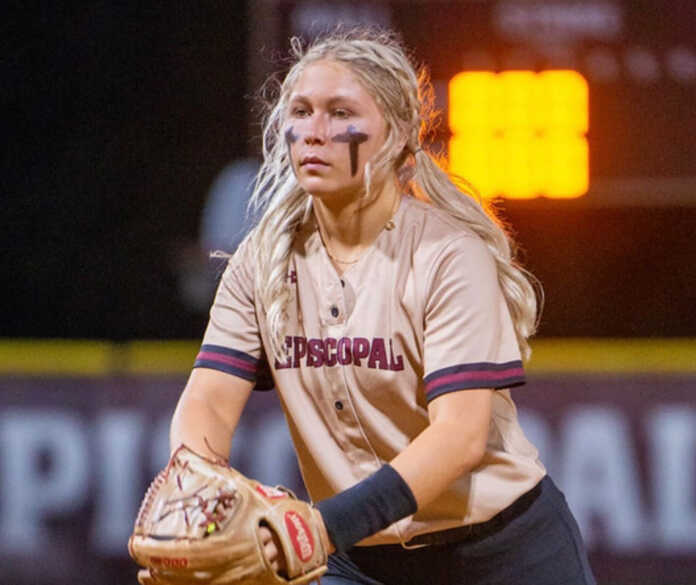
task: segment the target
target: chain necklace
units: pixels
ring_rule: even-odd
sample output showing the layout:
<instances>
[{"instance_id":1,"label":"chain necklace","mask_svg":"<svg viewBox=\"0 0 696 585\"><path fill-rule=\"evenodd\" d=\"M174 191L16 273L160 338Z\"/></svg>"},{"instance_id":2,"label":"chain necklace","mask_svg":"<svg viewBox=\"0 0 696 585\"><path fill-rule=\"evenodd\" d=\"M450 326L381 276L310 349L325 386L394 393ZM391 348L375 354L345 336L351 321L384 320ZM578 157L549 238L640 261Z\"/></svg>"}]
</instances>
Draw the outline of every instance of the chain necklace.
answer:
<instances>
[{"instance_id":1,"label":"chain necklace","mask_svg":"<svg viewBox=\"0 0 696 585\"><path fill-rule=\"evenodd\" d=\"M364 253L363 249L356 258L352 260L347 260L341 259L331 253L327 245L325 245L326 251L328 256L333 260L338 263L343 264L350 265L354 264L358 262Z\"/></svg>"}]
</instances>

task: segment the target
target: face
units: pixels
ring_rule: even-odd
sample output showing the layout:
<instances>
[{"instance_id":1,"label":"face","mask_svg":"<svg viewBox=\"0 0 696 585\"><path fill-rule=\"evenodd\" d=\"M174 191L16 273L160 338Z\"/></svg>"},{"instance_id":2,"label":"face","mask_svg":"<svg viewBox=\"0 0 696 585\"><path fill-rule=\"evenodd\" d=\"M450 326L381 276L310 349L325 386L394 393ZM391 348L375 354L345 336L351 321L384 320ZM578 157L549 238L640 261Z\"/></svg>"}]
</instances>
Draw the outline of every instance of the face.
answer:
<instances>
[{"instance_id":1,"label":"face","mask_svg":"<svg viewBox=\"0 0 696 585\"><path fill-rule=\"evenodd\" d=\"M362 191L365 164L383 147L386 135L386 123L375 101L348 67L334 61L322 60L307 66L301 74L291 92L284 128L285 136L295 174L301 186L309 193L317 197L352 198Z\"/></svg>"}]
</instances>

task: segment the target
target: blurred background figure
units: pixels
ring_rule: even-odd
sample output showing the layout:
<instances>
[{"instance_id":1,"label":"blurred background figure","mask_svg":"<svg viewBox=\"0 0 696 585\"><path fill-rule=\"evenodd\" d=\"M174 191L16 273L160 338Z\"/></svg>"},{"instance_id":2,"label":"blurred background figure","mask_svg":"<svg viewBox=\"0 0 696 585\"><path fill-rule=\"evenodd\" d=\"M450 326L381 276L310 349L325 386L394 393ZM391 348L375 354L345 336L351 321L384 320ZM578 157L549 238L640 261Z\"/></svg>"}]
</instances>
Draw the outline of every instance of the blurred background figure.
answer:
<instances>
[{"instance_id":1,"label":"blurred background figure","mask_svg":"<svg viewBox=\"0 0 696 585\"><path fill-rule=\"evenodd\" d=\"M248 204L259 163L256 159L238 159L226 166L215 179L210 189L202 212L200 245L203 250L211 252L217 250L233 253L246 235L257 219L248 210Z\"/></svg>"},{"instance_id":2,"label":"blurred background figure","mask_svg":"<svg viewBox=\"0 0 696 585\"><path fill-rule=\"evenodd\" d=\"M200 235L198 245L192 245L181 249L177 267L179 292L184 303L191 311L203 312L208 310L219 277L224 267L225 259L210 256L217 252L232 254L258 219L248 205L259 163L256 159L249 158L236 160L225 166L215 179L208 192L201 214Z\"/></svg>"}]
</instances>

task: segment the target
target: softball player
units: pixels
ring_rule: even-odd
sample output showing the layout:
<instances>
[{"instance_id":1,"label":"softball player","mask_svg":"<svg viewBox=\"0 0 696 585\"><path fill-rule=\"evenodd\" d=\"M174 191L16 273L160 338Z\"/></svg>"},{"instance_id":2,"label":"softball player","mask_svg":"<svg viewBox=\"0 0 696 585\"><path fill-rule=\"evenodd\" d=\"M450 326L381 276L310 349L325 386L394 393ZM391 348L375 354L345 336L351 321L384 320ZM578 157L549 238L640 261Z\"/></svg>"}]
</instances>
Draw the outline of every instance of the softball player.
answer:
<instances>
[{"instance_id":1,"label":"softball player","mask_svg":"<svg viewBox=\"0 0 696 585\"><path fill-rule=\"evenodd\" d=\"M428 116L426 79L413 68L399 44L390 35L355 31L323 38L304 51L298 40L291 41L296 60L270 106L264 130L264 159L252 199L265 213L230 261L220 283L200 353L172 420L172 448L183 442L202 453L228 455L233 432L252 389L276 388L285 412L308 493L319 508L334 549L323 584L594 584L574 518L519 426L509 388L525 383L522 359L529 354L527 339L535 330L537 303L528 274L513 261L507 236L492 216L457 186L422 147L420 141ZM283 562L270 533L265 529L266 554L281 571Z\"/></svg>"}]
</instances>

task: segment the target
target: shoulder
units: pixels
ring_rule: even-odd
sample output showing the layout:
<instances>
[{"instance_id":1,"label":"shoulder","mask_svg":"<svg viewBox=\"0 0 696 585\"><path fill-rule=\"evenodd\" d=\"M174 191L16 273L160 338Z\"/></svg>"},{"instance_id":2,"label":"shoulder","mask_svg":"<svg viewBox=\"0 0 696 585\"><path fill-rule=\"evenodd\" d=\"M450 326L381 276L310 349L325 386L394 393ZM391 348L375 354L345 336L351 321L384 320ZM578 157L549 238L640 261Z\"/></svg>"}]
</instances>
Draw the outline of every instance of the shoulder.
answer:
<instances>
[{"instance_id":1,"label":"shoulder","mask_svg":"<svg viewBox=\"0 0 696 585\"><path fill-rule=\"evenodd\" d=\"M253 266L254 260L254 246L252 243L250 235L247 235L242 241L233 253L229 256L227 264L227 271L241 268Z\"/></svg>"},{"instance_id":2,"label":"shoulder","mask_svg":"<svg viewBox=\"0 0 696 585\"><path fill-rule=\"evenodd\" d=\"M446 211L412 197L405 198L404 226L412 243L413 258L423 274L434 275L445 264L456 263L466 270L466 267L487 270L496 268L493 256L482 238L476 234L466 222L453 216Z\"/></svg>"},{"instance_id":3,"label":"shoulder","mask_svg":"<svg viewBox=\"0 0 696 585\"><path fill-rule=\"evenodd\" d=\"M440 246L452 240L464 237L468 237L475 241L481 240L466 222L452 215L443 209L409 196L404 198L404 217L405 227L417 234L419 245L431 245Z\"/></svg>"},{"instance_id":4,"label":"shoulder","mask_svg":"<svg viewBox=\"0 0 696 585\"><path fill-rule=\"evenodd\" d=\"M221 284L228 286L238 286L242 283L246 282L252 284L254 279L256 262L256 255L254 252L254 245L248 235L240 244L234 252L229 256L221 278Z\"/></svg>"}]
</instances>

